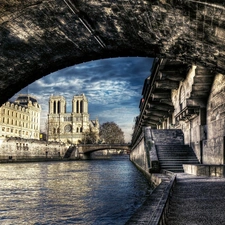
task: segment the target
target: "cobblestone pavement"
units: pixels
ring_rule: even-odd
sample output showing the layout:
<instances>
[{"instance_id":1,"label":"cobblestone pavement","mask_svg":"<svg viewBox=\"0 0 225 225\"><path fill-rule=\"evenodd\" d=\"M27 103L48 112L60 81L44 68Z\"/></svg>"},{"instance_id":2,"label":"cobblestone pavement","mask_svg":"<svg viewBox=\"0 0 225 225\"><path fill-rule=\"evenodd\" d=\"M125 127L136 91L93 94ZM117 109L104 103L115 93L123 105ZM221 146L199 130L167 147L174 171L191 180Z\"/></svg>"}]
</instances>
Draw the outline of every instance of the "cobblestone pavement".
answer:
<instances>
[{"instance_id":1,"label":"cobblestone pavement","mask_svg":"<svg viewBox=\"0 0 225 225\"><path fill-rule=\"evenodd\" d=\"M177 182L173 190L173 194L170 203L169 209L168 220L167 225L225 225L225 178L216 178L190 175L182 173L177 175Z\"/></svg>"}]
</instances>

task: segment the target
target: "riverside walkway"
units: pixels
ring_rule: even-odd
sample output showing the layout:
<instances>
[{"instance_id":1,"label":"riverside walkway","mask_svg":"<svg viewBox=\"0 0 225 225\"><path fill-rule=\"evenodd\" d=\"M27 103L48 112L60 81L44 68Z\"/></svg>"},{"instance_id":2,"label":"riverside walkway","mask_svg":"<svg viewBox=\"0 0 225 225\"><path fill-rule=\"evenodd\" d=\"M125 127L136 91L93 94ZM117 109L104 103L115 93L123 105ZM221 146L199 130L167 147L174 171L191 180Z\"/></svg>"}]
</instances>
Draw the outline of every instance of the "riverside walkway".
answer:
<instances>
[{"instance_id":1,"label":"riverside walkway","mask_svg":"<svg viewBox=\"0 0 225 225\"><path fill-rule=\"evenodd\" d=\"M169 187L169 180L165 179L153 192L146 201L126 224L127 225L131 225L135 224L142 225L214 225L225 225L225 178L210 177L191 175L184 173L178 173L173 185ZM167 199L165 199L165 194L167 195ZM168 193L168 186L170 190Z\"/></svg>"},{"instance_id":2,"label":"riverside walkway","mask_svg":"<svg viewBox=\"0 0 225 225\"><path fill-rule=\"evenodd\" d=\"M204 176L198 176L180 173L182 174L177 174L176 184L173 189L172 197L170 200L167 222L167 225L225 225L225 178L208 177Z\"/></svg>"}]
</instances>

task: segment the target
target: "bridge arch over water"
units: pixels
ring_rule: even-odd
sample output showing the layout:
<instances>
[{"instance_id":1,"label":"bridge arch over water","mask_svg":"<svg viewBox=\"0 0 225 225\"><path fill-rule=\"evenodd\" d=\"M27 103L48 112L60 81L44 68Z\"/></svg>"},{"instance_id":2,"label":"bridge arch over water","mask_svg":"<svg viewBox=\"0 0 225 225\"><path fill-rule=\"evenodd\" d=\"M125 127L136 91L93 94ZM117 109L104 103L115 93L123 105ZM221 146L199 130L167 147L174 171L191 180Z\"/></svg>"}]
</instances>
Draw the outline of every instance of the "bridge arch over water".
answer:
<instances>
[{"instance_id":1,"label":"bridge arch over water","mask_svg":"<svg viewBox=\"0 0 225 225\"><path fill-rule=\"evenodd\" d=\"M188 0L177 0L173 1L167 0L147 1L125 0L127 1L97 0L59 0L49 1L31 0L27 1L21 0L3 1L0 6L0 88L0 103L4 103L18 91L34 81L57 70L87 61L112 57L130 56L161 57L191 64L199 64L216 71L225 74L225 62L224 58L225 52L225 9L223 1L204 0L200 1Z\"/></svg>"},{"instance_id":2,"label":"bridge arch over water","mask_svg":"<svg viewBox=\"0 0 225 225\"><path fill-rule=\"evenodd\" d=\"M78 145L78 152L84 154L90 154L90 153L102 150L108 150L113 149L120 150L124 150L128 152L129 152L131 147L129 146L131 145L125 144L84 144L82 145Z\"/></svg>"}]
</instances>

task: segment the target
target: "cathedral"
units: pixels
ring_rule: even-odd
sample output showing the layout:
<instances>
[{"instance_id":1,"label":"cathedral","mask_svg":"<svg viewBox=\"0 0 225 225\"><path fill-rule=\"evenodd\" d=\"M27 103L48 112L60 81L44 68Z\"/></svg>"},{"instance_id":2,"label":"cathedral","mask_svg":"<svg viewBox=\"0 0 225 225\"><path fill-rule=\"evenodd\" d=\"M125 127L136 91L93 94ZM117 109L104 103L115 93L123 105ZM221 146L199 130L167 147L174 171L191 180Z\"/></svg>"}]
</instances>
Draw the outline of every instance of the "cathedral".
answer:
<instances>
[{"instance_id":1,"label":"cathedral","mask_svg":"<svg viewBox=\"0 0 225 225\"><path fill-rule=\"evenodd\" d=\"M99 123L98 119L94 120L89 120L88 105L88 101L85 95L81 94L82 95L75 95L72 100L72 112L66 112L66 99L62 96L50 96L49 101L48 127L48 141L56 141L73 144L77 144L83 139L85 139L85 132L95 132L99 136Z\"/></svg>"}]
</instances>

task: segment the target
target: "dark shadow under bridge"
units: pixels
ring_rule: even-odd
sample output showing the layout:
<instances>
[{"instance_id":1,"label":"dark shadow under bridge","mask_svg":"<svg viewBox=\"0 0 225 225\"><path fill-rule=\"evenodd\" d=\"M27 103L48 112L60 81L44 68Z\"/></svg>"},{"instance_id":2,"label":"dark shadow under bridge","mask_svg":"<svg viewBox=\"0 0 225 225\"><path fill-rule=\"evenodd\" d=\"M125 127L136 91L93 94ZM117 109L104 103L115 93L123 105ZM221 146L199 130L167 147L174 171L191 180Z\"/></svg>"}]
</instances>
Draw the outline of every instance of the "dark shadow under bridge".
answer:
<instances>
[{"instance_id":1,"label":"dark shadow under bridge","mask_svg":"<svg viewBox=\"0 0 225 225\"><path fill-rule=\"evenodd\" d=\"M82 144L78 145L78 151L79 153L88 154L96 151L103 150L111 149L126 150L128 152L129 152L131 147L130 148L130 144Z\"/></svg>"}]
</instances>

